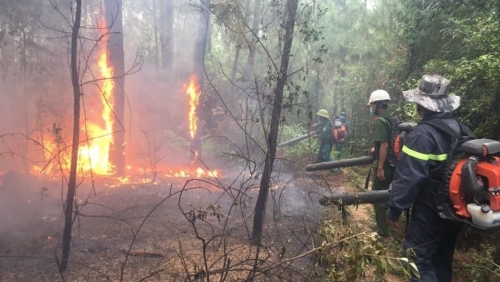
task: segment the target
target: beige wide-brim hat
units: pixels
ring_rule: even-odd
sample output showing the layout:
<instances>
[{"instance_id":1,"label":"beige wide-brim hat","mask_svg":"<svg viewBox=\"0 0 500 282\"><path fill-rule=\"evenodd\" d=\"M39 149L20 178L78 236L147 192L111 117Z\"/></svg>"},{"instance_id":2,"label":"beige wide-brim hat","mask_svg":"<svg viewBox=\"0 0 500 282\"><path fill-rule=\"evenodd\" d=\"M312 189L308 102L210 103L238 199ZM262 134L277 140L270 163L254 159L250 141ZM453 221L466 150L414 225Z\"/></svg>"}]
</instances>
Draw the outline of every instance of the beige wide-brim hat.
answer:
<instances>
[{"instance_id":1,"label":"beige wide-brim hat","mask_svg":"<svg viewBox=\"0 0 500 282\"><path fill-rule=\"evenodd\" d=\"M418 92L418 90L409 90L407 91L403 91L403 95L408 102L414 102L431 111L436 112L451 112L457 109L460 105L460 96L451 96L451 95L443 97L437 98L432 98L426 95L423 95Z\"/></svg>"}]
</instances>

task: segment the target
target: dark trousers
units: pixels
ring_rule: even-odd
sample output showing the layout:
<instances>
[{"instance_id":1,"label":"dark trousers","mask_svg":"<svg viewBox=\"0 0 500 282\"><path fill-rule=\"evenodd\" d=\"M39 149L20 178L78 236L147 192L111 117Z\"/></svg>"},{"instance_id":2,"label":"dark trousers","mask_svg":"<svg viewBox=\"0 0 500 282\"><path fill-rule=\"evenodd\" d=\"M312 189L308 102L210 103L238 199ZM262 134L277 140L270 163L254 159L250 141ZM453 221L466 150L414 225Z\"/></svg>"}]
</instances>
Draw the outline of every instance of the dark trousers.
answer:
<instances>
[{"instance_id":1,"label":"dark trousers","mask_svg":"<svg viewBox=\"0 0 500 282\"><path fill-rule=\"evenodd\" d=\"M384 166L384 170L385 180L383 181L379 180L377 176L378 164L378 160L375 160L372 166L372 183L373 181L372 190L374 191L387 190L389 189L393 179L395 171L395 168L390 165L386 163ZM386 203L380 203L374 204L375 218L377 227L377 231L378 235L383 236L389 236L389 226L386 219L386 216L388 208Z\"/></svg>"},{"instance_id":2,"label":"dark trousers","mask_svg":"<svg viewBox=\"0 0 500 282\"><path fill-rule=\"evenodd\" d=\"M437 212L431 208L417 202L413 207L411 216L403 244L404 256L407 254L406 250L411 248L414 252L416 256L415 263L419 271L420 278L413 277L410 281L437 282L448 282L452 281L452 264L456 240L462 228L462 224L457 222L441 219Z\"/></svg>"},{"instance_id":3,"label":"dark trousers","mask_svg":"<svg viewBox=\"0 0 500 282\"><path fill-rule=\"evenodd\" d=\"M342 151L343 145L344 144L338 143L334 143L333 146L335 150L335 152L334 159L336 160L340 160L341 158Z\"/></svg>"},{"instance_id":4,"label":"dark trousers","mask_svg":"<svg viewBox=\"0 0 500 282\"><path fill-rule=\"evenodd\" d=\"M330 157L332 149L332 144L330 143L322 143L320 146L318 153L317 160L318 163L332 161L331 157Z\"/></svg>"}]
</instances>

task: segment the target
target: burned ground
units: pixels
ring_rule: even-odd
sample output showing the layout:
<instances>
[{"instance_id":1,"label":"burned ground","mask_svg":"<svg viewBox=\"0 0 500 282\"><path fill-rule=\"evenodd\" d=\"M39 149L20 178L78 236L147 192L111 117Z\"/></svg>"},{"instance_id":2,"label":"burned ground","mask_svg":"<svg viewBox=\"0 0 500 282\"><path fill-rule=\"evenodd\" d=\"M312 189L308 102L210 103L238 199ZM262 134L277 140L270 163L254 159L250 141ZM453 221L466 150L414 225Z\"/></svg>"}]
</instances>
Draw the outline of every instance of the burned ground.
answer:
<instances>
[{"instance_id":1,"label":"burned ground","mask_svg":"<svg viewBox=\"0 0 500 282\"><path fill-rule=\"evenodd\" d=\"M144 281L189 281L207 274L212 278L226 277L227 281L245 280L250 276L255 276L257 281L276 280L295 281L314 280L319 270L315 269L315 258L313 253L306 253L319 243L315 231L321 219L323 208L317 205L318 193L324 194L328 182L319 177L301 176L292 178L291 174L281 173L276 176L267 208L265 238L257 260L255 247L249 245L255 200L258 192L259 177L251 176L229 177L218 183L213 180L194 180L187 183L181 179L173 179L154 184L126 185L111 188L96 184L94 188L82 185L79 189L77 201L80 206L79 216L75 218L69 270L64 273L64 281ZM0 236L0 281L57 281L63 279L57 267L60 250L60 234L62 223L61 183L41 180L16 173L9 173L2 176L2 185L0 189L2 204L2 225ZM127 260L122 276L120 271ZM324 174L331 179L332 174Z\"/></svg>"}]
</instances>

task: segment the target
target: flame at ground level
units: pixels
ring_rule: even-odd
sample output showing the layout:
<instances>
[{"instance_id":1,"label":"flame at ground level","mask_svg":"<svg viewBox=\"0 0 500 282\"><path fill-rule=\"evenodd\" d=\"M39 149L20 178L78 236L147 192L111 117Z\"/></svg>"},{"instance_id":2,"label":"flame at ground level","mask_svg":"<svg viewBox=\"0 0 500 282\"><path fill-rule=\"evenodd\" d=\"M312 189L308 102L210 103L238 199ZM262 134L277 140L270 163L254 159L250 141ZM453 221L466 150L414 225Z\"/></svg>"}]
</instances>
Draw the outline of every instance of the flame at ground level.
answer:
<instances>
[{"instance_id":1,"label":"flame at ground level","mask_svg":"<svg viewBox=\"0 0 500 282\"><path fill-rule=\"evenodd\" d=\"M156 173L149 169L145 169L138 167L136 168L128 164L127 166L126 176L121 177L117 177L110 175L94 175L93 180L94 184L109 187L119 187L120 185L135 184L146 184L157 185L161 182L170 182L183 181L193 179L225 179L227 176L219 170L210 170L199 167L183 167L167 168L157 169ZM61 176L56 174L53 174L44 176L51 180L60 180Z\"/></svg>"},{"instance_id":2,"label":"flame at ground level","mask_svg":"<svg viewBox=\"0 0 500 282\"><path fill-rule=\"evenodd\" d=\"M168 182L177 180L200 179L222 179L227 177L224 174L217 170L210 170L201 168L189 167L182 167L158 169L155 174L149 169L135 168L129 165L127 167L127 176L123 177L105 177L105 186L112 187L117 187L121 185L132 184L148 184L157 185L161 182L166 181Z\"/></svg>"}]
</instances>

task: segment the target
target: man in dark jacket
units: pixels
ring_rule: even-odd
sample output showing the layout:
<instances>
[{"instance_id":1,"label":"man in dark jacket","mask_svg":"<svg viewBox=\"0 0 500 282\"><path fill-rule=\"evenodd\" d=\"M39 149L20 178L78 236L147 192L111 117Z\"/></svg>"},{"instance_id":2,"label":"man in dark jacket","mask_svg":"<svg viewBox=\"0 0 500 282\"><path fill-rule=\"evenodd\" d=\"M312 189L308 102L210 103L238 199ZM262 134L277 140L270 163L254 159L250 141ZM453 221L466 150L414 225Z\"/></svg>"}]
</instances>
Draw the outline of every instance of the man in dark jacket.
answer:
<instances>
[{"instance_id":1,"label":"man in dark jacket","mask_svg":"<svg viewBox=\"0 0 500 282\"><path fill-rule=\"evenodd\" d=\"M321 108L316 114L319 118L320 122L315 133L313 137L320 138L320 147L318 152L317 163L332 161L331 157L330 157L333 146L333 140L332 125L329 118L329 114L327 110Z\"/></svg>"},{"instance_id":2,"label":"man in dark jacket","mask_svg":"<svg viewBox=\"0 0 500 282\"><path fill-rule=\"evenodd\" d=\"M349 122L347 121L346 114L345 112L342 112L339 118L339 119L342 123L344 126L346 130L346 133L350 132L349 131Z\"/></svg>"},{"instance_id":3,"label":"man in dark jacket","mask_svg":"<svg viewBox=\"0 0 500 282\"><path fill-rule=\"evenodd\" d=\"M387 223L393 226L397 226L397 222L402 212L413 206L403 244L404 254L410 249L416 254L415 262L420 274L420 279L413 277L411 281L440 282L449 282L452 278L452 263L456 239L462 228L462 224L440 218L433 201L433 196L442 180L444 171L446 167L447 154L451 150L452 140L448 134L428 124L421 123L412 130L408 136L396 169L390 197L388 202ZM414 90L403 91L404 96L407 101L417 103L417 110L423 122L438 119L455 130L459 134L463 134L459 124L452 116L451 112L457 109L460 104L460 97L448 95L449 80L437 75L426 75L422 78L419 88Z\"/></svg>"}]
</instances>

